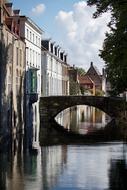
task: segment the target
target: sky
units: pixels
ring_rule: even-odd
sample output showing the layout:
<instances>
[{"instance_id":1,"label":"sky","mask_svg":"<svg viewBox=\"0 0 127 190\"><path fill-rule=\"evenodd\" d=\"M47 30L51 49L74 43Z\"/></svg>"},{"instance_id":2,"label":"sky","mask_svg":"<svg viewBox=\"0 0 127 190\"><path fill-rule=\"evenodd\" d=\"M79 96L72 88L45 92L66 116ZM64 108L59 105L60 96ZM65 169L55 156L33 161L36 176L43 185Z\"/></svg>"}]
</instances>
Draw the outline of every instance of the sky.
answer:
<instances>
[{"instance_id":1,"label":"sky","mask_svg":"<svg viewBox=\"0 0 127 190\"><path fill-rule=\"evenodd\" d=\"M103 42L105 37L105 32L108 31L107 23L109 22L110 18L110 14L106 13L97 19L93 19L92 16L93 12L95 12L95 7L88 7L85 0L12 0L14 9L19 9L21 10L20 14L25 15L31 18L44 32L42 38L50 38L65 51L68 55L68 63L71 65L75 65L76 67L80 67L86 70L90 67L90 62L93 62L98 68L101 71L104 66L103 60L98 56L99 52L99 49L102 49Z\"/></svg>"}]
</instances>

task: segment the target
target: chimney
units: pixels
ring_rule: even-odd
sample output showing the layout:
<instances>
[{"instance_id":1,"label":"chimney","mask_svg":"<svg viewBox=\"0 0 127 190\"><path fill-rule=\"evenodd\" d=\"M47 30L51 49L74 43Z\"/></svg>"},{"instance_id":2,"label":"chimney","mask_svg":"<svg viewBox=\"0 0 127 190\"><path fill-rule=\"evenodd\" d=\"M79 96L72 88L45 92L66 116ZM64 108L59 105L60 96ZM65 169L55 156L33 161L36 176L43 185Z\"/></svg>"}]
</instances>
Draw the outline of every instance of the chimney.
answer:
<instances>
[{"instance_id":1,"label":"chimney","mask_svg":"<svg viewBox=\"0 0 127 190\"><path fill-rule=\"evenodd\" d=\"M12 15L12 5L14 4L10 3L5 3L5 5L10 15L11 17Z\"/></svg>"},{"instance_id":2,"label":"chimney","mask_svg":"<svg viewBox=\"0 0 127 190\"><path fill-rule=\"evenodd\" d=\"M15 16L19 16L20 10L21 9L15 9L17 10L13 10L14 17Z\"/></svg>"},{"instance_id":3,"label":"chimney","mask_svg":"<svg viewBox=\"0 0 127 190\"><path fill-rule=\"evenodd\" d=\"M93 62L91 62L91 68L93 66Z\"/></svg>"}]
</instances>

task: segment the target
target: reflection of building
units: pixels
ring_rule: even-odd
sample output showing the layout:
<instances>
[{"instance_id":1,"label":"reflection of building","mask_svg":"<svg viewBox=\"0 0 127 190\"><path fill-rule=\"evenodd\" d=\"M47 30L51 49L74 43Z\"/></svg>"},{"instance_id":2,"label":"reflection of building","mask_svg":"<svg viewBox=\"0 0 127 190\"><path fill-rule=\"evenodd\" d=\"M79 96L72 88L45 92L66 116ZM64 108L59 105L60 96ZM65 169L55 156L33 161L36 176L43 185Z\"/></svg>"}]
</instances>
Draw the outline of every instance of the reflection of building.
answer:
<instances>
[{"instance_id":1,"label":"reflection of building","mask_svg":"<svg viewBox=\"0 0 127 190\"><path fill-rule=\"evenodd\" d=\"M64 164L66 164L67 156L67 146L54 146L50 147L43 147L41 152L42 160L42 164L43 168L42 171L43 185L43 189L53 189L54 185L56 185L57 180L59 180L59 177L63 171Z\"/></svg>"},{"instance_id":2,"label":"reflection of building","mask_svg":"<svg viewBox=\"0 0 127 190\"><path fill-rule=\"evenodd\" d=\"M76 106L66 109L57 115L56 120L60 125L65 126L63 127L69 130L67 131L72 131L77 133L84 134L95 131L96 130L105 127L108 122L110 121L110 117L105 113L100 110L95 108L95 107L83 105L79 105L81 106Z\"/></svg>"},{"instance_id":3,"label":"reflection of building","mask_svg":"<svg viewBox=\"0 0 127 190\"><path fill-rule=\"evenodd\" d=\"M66 109L61 112L57 115L55 119L56 119L56 120L60 125L65 127L65 128L69 130L70 126L70 109L72 108L67 108L69 109Z\"/></svg>"},{"instance_id":4,"label":"reflection of building","mask_svg":"<svg viewBox=\"0 0 127 190\"><path fill-rule=\"evenodd\" d=\"M68 95L69 93L69 84L68 71L67 58L67 54L66 56L65 52L61 51L59 46L56 46L50 39L48 40L42 40L42 94L43 96L56 95Z\"/></svg>"},{"instance_id":5,"label":"reflection of building","mask_svg":"<svg viewBox=\"0 0 127 190\"><path fill-rule=\"evenodd\" d=\"M5 127L4 128L4 132L12 132L13 139L16 139L16 134L22 133L23 127L24 127L23 112L24 90L24 73L25 67L24 63L25 49L25 44L22 40L20 36L19 27L19 23L15 22L15 18L16 10L12 10L12 3L4 3L7 1L1 0L0 3L0 49L1 47L0 54L0 61L1 59L0 66L0 125Z\"/></svg>"}]
</instances>

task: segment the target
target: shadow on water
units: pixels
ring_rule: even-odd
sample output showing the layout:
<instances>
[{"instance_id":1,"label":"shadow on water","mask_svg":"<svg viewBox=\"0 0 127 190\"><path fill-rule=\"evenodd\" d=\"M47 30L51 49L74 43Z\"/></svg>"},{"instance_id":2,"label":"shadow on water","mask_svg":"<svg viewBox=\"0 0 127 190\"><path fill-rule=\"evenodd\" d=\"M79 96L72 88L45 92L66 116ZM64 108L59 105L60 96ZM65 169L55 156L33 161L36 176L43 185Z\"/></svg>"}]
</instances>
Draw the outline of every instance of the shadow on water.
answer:
<instances>
[{"instance_id":1,"label":"shadow on water","mask_svg":"<svg viewBox=\"0 0 127 190\"><path fill-rule=\"evenodd\" d=\"M14 155L7 153L0 153L0 190L24 190L24 185L27 186L27 184L25 184L26 179L27 181L27 176L31 177L31 176L33 177L37 175L37 155L25 154L16 152L16 154Z\"/></svg>"},{"instance_id":2,"label":"shadow on water","mask_svg":"<svg viewBox=\"0 0 127 190\"><path fill-rule=\"evenodd\" d=\"M109 177L109 186L110 186L109 190L123 190L127 189L127 156L126 158L127 145L125 144L123 148L123 158L121 159L111 159L110 162Z\"/></svg>"}]
</instances>

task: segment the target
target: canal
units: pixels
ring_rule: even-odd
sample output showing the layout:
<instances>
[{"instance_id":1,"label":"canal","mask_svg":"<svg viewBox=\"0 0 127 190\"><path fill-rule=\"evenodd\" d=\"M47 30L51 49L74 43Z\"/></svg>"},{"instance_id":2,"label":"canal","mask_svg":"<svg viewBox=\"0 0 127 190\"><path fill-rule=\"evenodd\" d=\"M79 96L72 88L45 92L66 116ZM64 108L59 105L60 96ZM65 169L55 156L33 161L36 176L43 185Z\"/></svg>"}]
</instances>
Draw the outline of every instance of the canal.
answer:
<instances>
[{"instance_id":1,"label":"canal","mask_svg":"<svg viewBox=\"0 0 127 190\"><path fill-rule=\"evenodd\" d=\"M63 145L43 146L39 148L38 154L32 154L15 151L13 154L9 153L0 154L0 190L126 190L127 188L127 144L118 138L114 141L87 144ZM56 119L59 123L65 127L69 131L74 131L77 133L85 135L90 134L97 131L101 129L104 130L107 123L111 121L111 118L101 111L91 107L85 106L78 107L74 107L70 109L66 110L58 115Z\"/></svg>"},{"instance_id":2,"label":"canal","mask_svg":"<svg viewBox=\"0 0 127 190\"><path fill-rule=\"evenodd\" d=\"M0 155L0 190L127 190L127 146L121 142L117 142L115 143L111 143L95 145L87 146L89 145L81 145L83 146L75 145L52 146L44 147L40 148L38 155L16 155L12 158L5 155Z\"/></svg>"}]
</instances>

